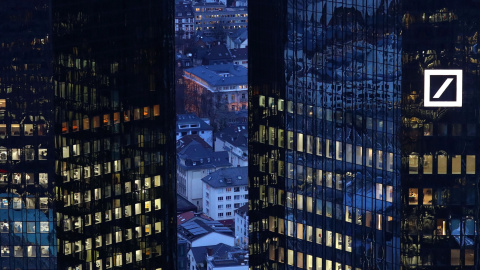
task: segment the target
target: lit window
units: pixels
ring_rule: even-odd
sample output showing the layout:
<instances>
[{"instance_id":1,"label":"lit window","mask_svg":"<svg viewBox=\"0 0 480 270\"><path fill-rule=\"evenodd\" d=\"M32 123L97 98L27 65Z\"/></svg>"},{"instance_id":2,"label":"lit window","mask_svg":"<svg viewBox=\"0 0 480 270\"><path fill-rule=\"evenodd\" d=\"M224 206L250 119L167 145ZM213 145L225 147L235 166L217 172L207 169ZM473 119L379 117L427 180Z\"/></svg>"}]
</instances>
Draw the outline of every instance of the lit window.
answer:
<instances>
[{"instance_id":1,"label":"lit window","mask_svg":"<svg viewBox=\"0 0 480 270\"><path fill-rule=\"evenodd\" d=\"M438 162L438 174L446 174L447 172L447 156L442 154L437 156Z\"/></svg>"}]
</instances>

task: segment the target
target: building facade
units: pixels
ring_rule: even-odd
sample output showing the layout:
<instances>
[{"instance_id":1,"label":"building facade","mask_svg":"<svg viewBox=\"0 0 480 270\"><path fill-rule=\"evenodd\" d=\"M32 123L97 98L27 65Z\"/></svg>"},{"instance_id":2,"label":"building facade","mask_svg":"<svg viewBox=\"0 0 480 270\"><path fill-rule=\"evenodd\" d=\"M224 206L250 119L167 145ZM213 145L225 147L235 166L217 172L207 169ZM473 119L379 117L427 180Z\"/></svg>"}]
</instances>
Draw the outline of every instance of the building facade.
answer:
<instances>
[{"instance_id":1,"label":"building facade","mask_svg":"<svg viewBox=\"0 0 480 270\"><path fill-rule=\"evenodd\" d=\"M246 204L241 207L235 210L235 245L243 249L248 250L248 236L249 232L248 225L249 224L248 219L248 204Z\"/></svg>"},{"instance_id":2,"label":"building facade","mask_svg":"<svg viewBox=\"0 0 480 270\"><path fill-rule=\"evenodd\" d=\"M195 31L201 31L207 36L215 36L219 38L225 39L228 32L236 29L247 28L248 22L248 11L246 7L227 7L223 2L200 2L193 4L193 8L195 17Z\"/></svg>"},{"instance_id":3,"label":"building facade","mask_svg":"<svg viewBox=\"0 0 480 270\"><path fill-rule=\"evenodd\" d=\"M235 218L234 211L244 205L248 202L248 167L235 167L233 168L226 168L218 170L202 178L203 201L204 213L208 216L216 220L232 220Z\"/></svg>"},{"instance_id":4,"label":"building facade","mask_svg":"<svg viewBox=\"0 0 480 270\"><path fill-rule=\"evenodd\" d=\"M324 270L400 269L400 145L396 134L400 124L401 58L400 35L402 27L399 7L395 1L305 1L298 0L271 1L249 2L250 29L249 48L249 101L251 105L249 115L250 209L250 269L307 269Z\"/></svg>"},{"instance_id":5,"label":"building facade","mask_svg":"<svg viewBox=\"0 0 480 270\"><path fill-rule=\"evenodd\" d=\"M454 3L447 1L425 1L420 4L413 1L403 1L403 60L402 151L402 245L401 260L406 269L422 268L427 269L476 269L479 264L478 252L479 248L478 231L479 213L478 160L475 156L479 153L478 132L478 104L480 96L477 90L480 79L479 74L478 33L480 29L480 20L477 15L480 10L480 3L476 1L462 1ZM459 107L447 107L443 104L427 107L429 98L432 102L444 101L455 96L455 89L460 79L463 89ZM438 84L449 78L455 80L439 98L432 95L441 88ZM429 72L456 70L460 71L460 76L433 76L427 77ZM431 98L423 81L431 80Z\"/></svg>"},{"instance_id":6,"label":"building facade","mask_svg":"<svg viewBox=\"0 0 480 270\"><path fill-rule=\"evenodd\" d=\"M478 179L476 175L478 118L478 36L480 3L476 1L361 1L292 1L275 4L266 1L250 3L250 22L263 27L251 27L250 61L250 170L250 264L253 269L473 269L478 263ZM274 7L269 17L260 10L266 5ZM269 47L272 42L283 46Z\"/></svg>"},{"instance_id":7,"label":"building facade","mask_svg":"<svg viewBox=\"0 0 480 270\"><path fill-rule=\"evenodd\" d=\"M182 39L190 39L194 36L195 30L194 26L195 20L194 14L191 2L187 1L183 1L175 4L175 32L178 37Z\"/></svg>"},{"instance_id":8,"label":"building facade","mask_svg":"<svg viewBox=\"0 0 480 270\"><path fill-rule=\"evenodd\" d=\"M173 37L173 23L174 7L173 2L144 1L140 2L125 2L120 7L117 2L107 1L94 3L79 0L71 2L53 1L54 76L56 127L55 139L57 151L55 168L57 177L56 181L58 265L62 269L107 269L116 268L161 269L175 268L176 261L175 202L175 113L171 106L174 102L174 75L165 70L174 70Z\"/></svg>"},{"instance_id":9,"label":"building facade","mask_svg":"<svg viewBox=\"0 0 480 270\"><path fill-rule=\"evenodd\" d=\"M0 44L0 127L0 269L54 269L57 258L55 211L55 160L53 98L53 85L51 81L53 70L51 61L53 53L51 24L49 17L51 6L50 1L32 1L28 2L4 1L0 5L2 37Z\"/></svg>"},{"instance_id":10,"label":"building facade","mask_svg":"<svg viewBox=\"0 0 480 270\"><path fill-rule=\"evenodd\" d=\"M185 93L185 110L190 113L194 113L201 117L209 117L212 123L226 123L234 117L230 113L237 113L246 112L248 108L248 92L247 88L248 80L247 70L244 66L229 64L221 64L217 65L200 66L184 70L184 77L186 86Z\"/></svg>"},{"instance_id":11,"label":"building facade","mask_svg":"<svg viewBox=\"0 0 480 270\"><path fill-rule=\"evenodd\" d=\"M215 152L210 148L196 141L192 141L192 142L179 151L177 159L177 190L178 194L186 199L197 207L199 211L203 211L203 197L202 178L220 169L231 167L231 164L228 159L228 155L227 151Z\"/></svg>"}]
</instances>

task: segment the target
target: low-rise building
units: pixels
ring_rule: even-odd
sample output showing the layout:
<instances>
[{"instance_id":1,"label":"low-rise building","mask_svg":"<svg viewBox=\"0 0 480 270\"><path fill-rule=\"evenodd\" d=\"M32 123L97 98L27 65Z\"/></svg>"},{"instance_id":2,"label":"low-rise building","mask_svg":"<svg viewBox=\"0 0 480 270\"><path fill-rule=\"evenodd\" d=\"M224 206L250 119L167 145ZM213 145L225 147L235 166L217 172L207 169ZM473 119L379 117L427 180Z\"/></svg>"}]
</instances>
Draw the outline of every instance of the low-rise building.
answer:
<instances>
[{"instance_id":1,"label":"low-rise building","mask_svg":"<svg viewBox=\"0 0 480 270\"><path fill-rule=\"evenodd\" d=\"M248 46L248 32L247 28L241 28L232 32L227 35L226 43L228 48L230 49L247 48Z\"/></svg>"},{"instance_id":2,"label":"low-rise building","mask_svg":"<svg viewBox=\"0 0 480 270\"><path fill-rule=\"evenodd\" d=\"M185 109L187 112L194 113L201 117L206 117L212 120L213 123L220 122L217 118L222 118L225 113L234 112L247 112L248 108L248 73L246 68L240 65L226 64L214 65L200 66L184 70L184 76L186 85L185 96Z\"/></svg>"},{"instance_id":3,"label":"low-rise building","mask_svg":"<svg viewBox=\"0 0 480 270\"><path fill-rule=\"evenodd\" d=\"M233 167L218 170L202 178L203 184L203 196L204 213L216 220L234 219L234 211L244 205L248 203L248 167Z\"/></svg>"},{"instance_id":4,"label":"low-rise building","mask_svg":"<svg viewBox=\"0 0 480 270\"><path fill-rule=\"evenodd\" d=\"M247 250L248 248L248 204L246 204L236 210L235 211L235 245L243 249Z\"/></svg>"},{"instance_id":5,"label":"low-rise building","mask_svg":"<svg viewBox=\"0 0 480 270\"><path fill-rule=\"evenodd\" d=\"M177 114L176 140L178 141L183 137L189 135L197 135L202 138L205 142L211 146L213 146L213 128L204 120L198 117L194 114Z\"/></svg>"},{"instance_id":6,"label":"low-rise building","mask_svg":"<svg viewBox=\"0 0 480 270\"><path fill-rule=\"evenodd\" d=\"M227 151L229 156L229 161L233 167L241 167L248 166L248 132L247 125L241 124L242 125L228 126L216 133L214 147L215 151Z\"/></svg>"},{"instance_id":7,"label":"low-rise building","mask_svg":"<svg viewBox=\"0 0 480 270\"><path fill-rule=\"evenodd\" d=\"M231 167L231 165L228 161L228 154L226 151L220 152L216 152L202 144L196 141L191 141L190 143L177 153L177 193L185 198L196 206L200 212L203 208L202 201L203 192L202 191L202 178L219 169L224 168Z\"/></svg>"},{"instance_id":8,"label":"low-rise building","mask_svg":"<svg viewBox=\"0 0 480 270\"><path fill-rule=\"evenodd\" d=\"M181 224L177 226L177 233L188 242L188 248L196 247L200 247L212 245L216 245L222 243L230 246L234 246L234 233L230 229L223 226L220 222L212 220L205 219L201 217L195 217L186 222Z\"/></svg>"},{"instance_id":9,"label":"low-rise building","mask_svg":"<svg viewBox=\"0 0 480 270\"><path fill-rule=\"evenodd\" d=\"M247 68L248 68L248 48L240 48L236 49L232 49L230 50L232 57L232 62L237 65L241 65Z\"/></svg>"},{"instance_id":10,"label":"low-rise building","mask_svg":"<svg viewBox=\"0 0 480 270\"><path fill-rule=\"evenodd\" d=\"M223 244L219 244L202 247L195 247L190 250L187 256L189 266L189 270L248 270L248 253L244 250Z\"/></svg>"}]
</instances>

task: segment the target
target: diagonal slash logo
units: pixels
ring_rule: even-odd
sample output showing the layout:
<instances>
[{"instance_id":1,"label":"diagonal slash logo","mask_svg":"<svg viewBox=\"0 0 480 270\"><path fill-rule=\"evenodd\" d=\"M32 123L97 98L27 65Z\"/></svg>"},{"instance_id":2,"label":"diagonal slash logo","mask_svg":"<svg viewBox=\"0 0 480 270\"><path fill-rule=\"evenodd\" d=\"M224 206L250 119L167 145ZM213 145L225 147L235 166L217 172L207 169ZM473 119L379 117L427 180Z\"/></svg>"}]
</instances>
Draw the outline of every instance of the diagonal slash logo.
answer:
<instances>
[{"instance_id":1,"label":"diagonal slash logo","mask_svg":"<svg viewBox=\"0 0 480 270\"><path fill-rule=\"evenodd\" d=\"M424 107L462 107L462 70L425 70L424 93Z\"/></svg>"}]
</instances>

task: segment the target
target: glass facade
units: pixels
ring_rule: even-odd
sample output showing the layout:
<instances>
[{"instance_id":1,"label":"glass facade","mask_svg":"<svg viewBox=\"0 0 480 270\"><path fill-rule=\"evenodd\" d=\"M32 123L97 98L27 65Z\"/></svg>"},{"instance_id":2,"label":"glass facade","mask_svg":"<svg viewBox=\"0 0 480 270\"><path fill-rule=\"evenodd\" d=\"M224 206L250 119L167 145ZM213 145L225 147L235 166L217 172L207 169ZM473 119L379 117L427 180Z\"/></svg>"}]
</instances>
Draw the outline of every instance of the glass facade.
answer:
<instances>
[{"instance_id":1,"label":"glass facade","mask_svg":"<svg viewBox=\"0 0 480 270\"><path fill-rule=\"evenodd\" d=\"M174 104L173 1L126 1L121 5L116 1L57 1L53 0L54 83L56 108L55 141L57 150L56 173L57 226L59 267L63 269L175 269L176 238L175 227L175 143L175 113L170 104Z\"/></svg>"},{"instance_id":2,"label":"glass facade","mask_svg":"<svg viewBox=\"0 0 480 270\"><path fill-rule=\"evenodd\" d=\"M0 268L5 269L67 269L71 270L134 269L176 269L175 177L175 111L171 106L174 102L173 1L126 1L120 5L118 1L8 1L0 3L0 25L2 36L0 42L0 154Z\"/></svg>"},{"instance_id":3,"label":"glass facade","mask_svg":"<svg viewBox=\"0 0 480 270\"><path fill-rule=\"evenodd\" d=\"M398 4L392 1L344 1L286 0L282 1L255 1L250 4L250 57L249 61L250 99L250 184L250 269L308 269L322 270L400 269L400 167L401 149L397 134L401 123L401 15Z\"/></svg>"},{"instance_id":4,"label":"glass facade","mask_svg":"<svg viewBox=\"0 0 480 270\"><path fill-rule=\"evenodd\" d=\"M478 91L480 68L479 63L480 55L478 51L480 23L480 4L476 1L403 1L404 16L403 51L402 132L402 202L403 206L401 230L402 240L402 264L407 269L478 269L478 236L479 204L478 173L476 169L478 162L476 156L479 152L478 128L479 122L479 96ZM461 70L463 77L463 95L461 107L425 107L426 103L424 96L424 77L428 70L446 70ZM443 95L447 98L452 95L452 87L447 87ZM442 84L431 89L433 94Z\"/></svg>"},{"instance_id":5,"label":"glass facade","mask_svg":"<svg viewBox=\"0 0 480 270\"><path fill-rule=\"evenodd\" d=\"M49 21L50 11L49 1L2 1L0 5L0 27L1 31L0 48L0 213L0 269L54 269L57 255L55 237L54 208L54 189L55 183L54 164L55 154L53 140L53 95L51 79L52 73L51 59L52 55L51 26Z\"/></svg>"}]
</instances>

